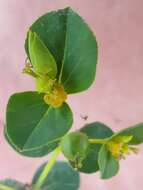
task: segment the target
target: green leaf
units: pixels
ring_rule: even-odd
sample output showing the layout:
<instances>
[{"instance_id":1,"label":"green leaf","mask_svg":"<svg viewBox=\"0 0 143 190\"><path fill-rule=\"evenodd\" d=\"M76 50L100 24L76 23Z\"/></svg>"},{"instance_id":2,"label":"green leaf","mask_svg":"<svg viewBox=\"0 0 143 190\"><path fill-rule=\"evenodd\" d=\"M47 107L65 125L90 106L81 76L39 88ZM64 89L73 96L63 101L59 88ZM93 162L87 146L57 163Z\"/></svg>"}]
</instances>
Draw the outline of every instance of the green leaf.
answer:
<instances>
[{"instance_id":1,"label":"green leaf","mask_svg":"<svg viewBox=\"0 0 143 190\"><path fill-rule=\"evenodd\" d=\"M143 123L138 123L140 124L137 124L133 126L122 130L118 132L114 135L113 134L113 138L117 137L118 136L132 136L131 140L130 140L129 144L133 145L137 145L143 143Z\"/></svg>"},{"instance_id":2,"label":"green leaf","mask_svg":"<svg viewBox=\"0 0 143 190\"><path fill-rule=\"evenodd\" d=\"M1 181L0 182L0 189L3 190L26 190L26 189L25 185L20 182L19 182L15 180L10 179L6 179ZM5 185L5 189L4 187Z\"/></svg>"},{"instance_id":3,"label":"green leaf","mask_svg":"<svg viewBox=\"0 0 143 190\"><path fill-rule=\"evenodd\" d=\"M4 132L5 137L7 141L14 150L18 153L24 156L33 157L42 157L53 151L58 145L59 143L59 141L53 142L55 143L50 143L47 145L43 146L39 148L27 150L19 151L19 150L12 141L8 138L6 130Z\"/></svg>"},{"instance_id":4,"label":"green leaf","mask_svg":"<svg viewBox=\"0 0 143 190\"><path fill-rule=\"evenodd\" d=\"M101 139L109 137L113 135L113 131L107 126L104 124L100 122L96 122L85 125L80 131L86 134L90 139L97 138L97 139ZM90 150L88 155L84 161L83 159L82 166L83 164L82 168L78 169L82 172L87 173L93 173L99 170L98 161L98 153L101 147L101 145L97 144L91 144L90 146Z\"/></svg>"},{"instance_id":5,"label":"green leaf","mask_svg":"<svg viewBox=\"0 0 143 190\"><path fill-rule=\"evenodd\" d=\"M99 163L99 167L101 174L101 178L104 179L108 179L116 175L119 169L119 163L117 159L113 157L107 148L106 145L102 145L102 146L99 152L98 163Z\"/></svg>"},{"instance_id":6,"label":"green leaf","mask_svg":"<svg viewBox=\"0 0 143 190\"><path fill-rule=\"evenodd\" d=\"M55 79L57 72L57 68L56 63L54 58L48 49L40 39L36 33L31 31L29 31L28 34L28 46L30 59L36 73L41 74L39 75L45 74L43 75L48 75L51 79Z\"/></svg>"},{"instance_id":7,"label":"green leaf","mask_svg":"<svg viewBox=\"0 0 143 190\"><path fill-rule=\"evenodd\" d=\"M64 86L67 93L74 93L83 91L87 89L93 83L95 76L97 60L97 43L95 38L93 34L88 26L81 17L69 8L64 9L48 13L39 18L30 28L34 32L38 35L41 40L53 55L56 61L58 70L58 77ZM26 39L25 47L28 57L29 55L28 44Z\"/></svg>"},{"instance_id":8,"label":"green leaf","mask_svg":"<svg viewBox=\"0 0 143 190\"><path fill-rule=\"evenodd\" d=\"M42 190L74 190L78 190L80 181L78 172L73 169L72 168L68 163L64 162L56 162L52 169L49 173L42 186ZM35 185L40 175L43 170L46 163L45 163L38 169L34 177L33 176L32 184Z\"/></svg>"},{"instance_id":9,"label":"green leaf","mask_svg":"<svg viewBox=\"0 0 143 190\"><path fill-rule=\"evenodd\" d=\"M34 22L30 28L30 30L31 30L36 33L55 58L57 65L58 71L60 71L64 54L65 41L66 31L66 24L68 8L66 9L61 10L57 11L54 11L46 14L42 16L37 20ZM28 41L26 38L25 45L26 52L28 56L29 58Z\"/></svg>"},{"instance_id":10,"label":"green leaf","mask_svg":"<svg viewBox=\"0 0 143 190\"><path fill-rule=\"evenodd\" d=\"M16 150L30 156L40 156L44 154L48 153L53 150L56 146L59 140L62 136L66 134L71 127L73 121L72 117L72 113L70 109L65 102L60 108L55 109L47 105L43 100L43 94L39 94L35 92L25 92L23 93L17 93L11 96L8 103L7 107L6 120L6 126L5 131L6 135L10 142L14 146Z\"/></svg>"}]
</instances>

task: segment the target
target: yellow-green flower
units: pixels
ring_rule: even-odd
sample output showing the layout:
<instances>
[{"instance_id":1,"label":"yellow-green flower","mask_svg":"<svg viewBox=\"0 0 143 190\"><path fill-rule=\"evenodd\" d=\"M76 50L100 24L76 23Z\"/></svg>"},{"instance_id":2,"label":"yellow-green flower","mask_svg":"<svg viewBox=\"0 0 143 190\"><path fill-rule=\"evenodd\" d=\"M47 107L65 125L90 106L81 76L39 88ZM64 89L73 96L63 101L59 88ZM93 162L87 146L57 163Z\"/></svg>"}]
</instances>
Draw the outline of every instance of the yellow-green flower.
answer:
<instances>
[{"instance_id":1,"label":"yellow-green flower","mask_svg":"<svg viewBox=\"0 0 143 190\"><path fill-rule=\"evenodd\" d=\"M118 136L108 141L107 146L108 150L111 152L112 156L113 156L120 159L121 158L125 158L126 155L135 152L133 153L137 153L137 148L130 145L129 144L129 143L133 137L134 136Z\"/></svg>"},{"instance_id":2,"label":"yellow-green flower","mask_svg":"<svg viewBox=\"0 0 143 190\"><path fill-rule=\"evenodd\" d=\"M61 106L63 102L67 99L67 94L64 89L64 87L60 84L56 83L53 85L53 89L52 91L45 94L44 98L45 102L53 107L56 107L54 108Z\"/></svg>"}]
</instances>

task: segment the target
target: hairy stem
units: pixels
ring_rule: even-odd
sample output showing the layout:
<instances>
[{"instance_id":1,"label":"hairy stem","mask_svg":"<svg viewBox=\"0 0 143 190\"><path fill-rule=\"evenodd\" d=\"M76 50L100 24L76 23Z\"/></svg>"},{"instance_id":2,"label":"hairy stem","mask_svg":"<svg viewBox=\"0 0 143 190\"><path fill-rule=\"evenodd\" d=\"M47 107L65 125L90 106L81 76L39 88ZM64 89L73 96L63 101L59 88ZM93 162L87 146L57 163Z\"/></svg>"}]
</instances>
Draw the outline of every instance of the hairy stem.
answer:
<instances>
[{"instance_id":1,"label":"hairy stem","mask_svg":"<svg viewBox=\"0 0 143 190\"><path fill-rule=\"evenodd\" d=\"M60 147L59 147L54 150L56 151L54 151L52 156L44 168L38 180L37 179L37 183L35 185L36 188L39 189L40 189L40 188L43 184L50 171L54 165L57 159L57 158L61 151Z\"/></svg>"},{"instance_id":2,"label":"hairy stem","mask_svg":"<svg viewBox=\"0 0 143 190\"><path fill-rule=\"evenodd\" d=\"M0 183L0 189L3 190L16 190L13 188Z\"/></svg>"}]
</instances>

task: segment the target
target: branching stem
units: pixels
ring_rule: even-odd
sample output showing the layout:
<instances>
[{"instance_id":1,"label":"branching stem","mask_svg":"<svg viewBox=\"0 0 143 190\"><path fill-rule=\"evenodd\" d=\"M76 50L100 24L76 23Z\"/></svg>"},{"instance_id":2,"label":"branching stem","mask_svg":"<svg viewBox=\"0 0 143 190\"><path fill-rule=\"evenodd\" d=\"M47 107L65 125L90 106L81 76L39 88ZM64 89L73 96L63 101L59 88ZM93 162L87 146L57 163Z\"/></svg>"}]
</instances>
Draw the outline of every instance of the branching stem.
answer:
<instances>
[{"instance_id":1,"label":"branching stem","mask_svg":"<svg viewBox=\"0 0 143 190\"><path fill-rule=\"evenodd\" d=\"M38 180L37 179L37 183L35 185L36 189L40 189L40 188L43 184L50 171L54 165L56 161L58 156L61 152L61 151L60 147L59 147L54 150L56 151L54 151L52 156L44 168Z\"/></svg>"}]
</instances>

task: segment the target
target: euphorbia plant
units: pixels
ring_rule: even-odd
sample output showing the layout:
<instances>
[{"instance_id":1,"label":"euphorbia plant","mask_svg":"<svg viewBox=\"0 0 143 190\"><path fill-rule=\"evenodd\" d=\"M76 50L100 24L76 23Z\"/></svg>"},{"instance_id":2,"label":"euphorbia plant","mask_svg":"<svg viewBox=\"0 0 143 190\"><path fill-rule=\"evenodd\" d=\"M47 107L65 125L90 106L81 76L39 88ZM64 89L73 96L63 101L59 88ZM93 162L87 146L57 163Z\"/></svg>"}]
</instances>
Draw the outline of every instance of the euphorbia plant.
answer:
<instances>
[{"instance_id":1,"label":"euphorbia plant","mask_svg":"<svg viewBox=\"0 0 143 190\"><path fill-rule=\"evenodd\" d=\"M25 48L27 56L26 62L22 73L30 75L35 80L35 91L30 91L13 94L10 98L7 107L6 117L5 136L10 145L19 153L25 156L34 157L39 157L47 155L51 152L53 152L49 161L40 168L33 179L32 183L28 186L15 181L7 180L1 182L0 189L4 189L11 190L15 189L56 190L77 190L79 187L79 179L78 172L89 173L100 171L102 179L106 179L110 178L117 174L119 167L119 161L128 154L137 152L137 145L143 142L143 123L138 124L118 132L114 132L106 125L100 122L95 122L87 124L77 131L69 132L72 126L73 120L72 112L66 101L69 95L75 93L87 90L93 82L95 78L98 51L95 37L88 26L79 15L78 15L70 8L51 12L44 15L34 22L28 31L25 43ZM57 158L61 152L66 157L69 163L56 162Z\"/></svg>"}]
</instances>

